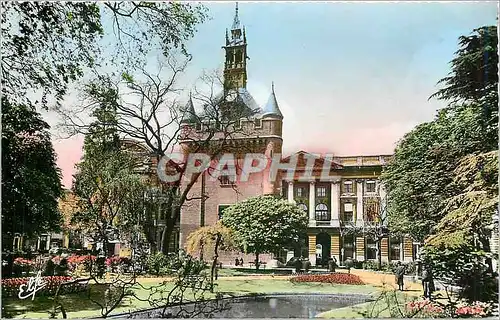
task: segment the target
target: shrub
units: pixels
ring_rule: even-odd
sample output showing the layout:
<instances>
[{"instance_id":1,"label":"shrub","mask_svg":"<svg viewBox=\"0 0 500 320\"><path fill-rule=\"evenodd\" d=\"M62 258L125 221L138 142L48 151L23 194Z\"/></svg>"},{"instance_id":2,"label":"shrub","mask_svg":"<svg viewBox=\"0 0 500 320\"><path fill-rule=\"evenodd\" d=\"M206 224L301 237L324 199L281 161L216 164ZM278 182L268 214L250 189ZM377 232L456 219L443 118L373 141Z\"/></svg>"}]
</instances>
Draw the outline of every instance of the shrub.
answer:
<instances>
[{"instance_id":1,"label":"shrub","mask_svg":"<svg viewBox=\"0 0 500 320\"><path fill-rule=\"evenodd\" d=\"M310 274L296 276L289 280L292 282L315 282L337 284L363 285L364 285L363 281L357 275L344 273L330 273L332 274L310 275Z\"/></svg>"},{"instance_id":2,"label":"shrub","mask_svg":"<svg viewBox=\"0 0 500 320\"><path fill-rule=\"evenodd\" d=\"M113 256L106 259L106 266L110 267L113 272L124 271L124 269L130 265L130 259L123 257L117 256Z\"/></svg>"},{"instance_id":3,"label":"shrub","mask_svg":"<svg viewBox=\"0 0 500 320\"><path fill-rule=\"evenodd\" d=\"M147 260L147 269L148 273L158 276L159 276L165 273L165 268L166 270L168 260L166 256L161 252L158 252L154 254L149 256Z\"/></svg>"},{"instance_id":4,"label":"shrub","mask_svg":"<svg viewBox=\"0 0 500 320\"><path fill-rule=\"evenodd\" d=\"M406 317L431 318L455 318L486 317L492 315L492 305L487 303L476 301L472 303L468 303L465 301L461 301L457 303L453 303L448 305L443 305L439 303L426 300L419 301L408 302L405 307Z\"/></svg>"},{"instance_id":5,"label":"shrub","mask_svg":"<svg viewBox=\"0 0 500 320\"><path fill-rule=\"evenodd\" d=\"M487 303L476 301L470 304L464 301L458 303L455 310L454 315L458 317L483 317L490 316L492 312L492 305Z\"/></svg>"},{"instance_id":6,"label":"shrub","mask_svg":"<svg viewBox=\"0 0 500 320\"><path fill-rule=\"evenodd\" d=\"M423 300L421 301L412 301L407 303L405 308L406 316L410 317L427 318L436 318L447 317L444 308L439 305L428 300Z\"/></svg>"}]
</instances>

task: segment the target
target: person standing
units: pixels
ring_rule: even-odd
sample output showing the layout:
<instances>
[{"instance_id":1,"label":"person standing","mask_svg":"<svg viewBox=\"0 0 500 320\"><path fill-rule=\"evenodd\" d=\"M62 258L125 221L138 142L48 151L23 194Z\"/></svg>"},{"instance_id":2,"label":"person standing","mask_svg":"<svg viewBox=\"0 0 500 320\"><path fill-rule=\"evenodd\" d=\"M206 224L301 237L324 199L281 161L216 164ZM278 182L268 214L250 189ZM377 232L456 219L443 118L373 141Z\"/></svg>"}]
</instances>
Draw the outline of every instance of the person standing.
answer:
<instances>
[{"instance_id":1,"label":"person standing","mask_svg":"<svg viewBox=\"0 0 500 320\"><path fill-rule=\"evenodd\" d=\"M398 261L395 270L395 279L398 286L398 288L400 291L404 291L404 281L405 267L400 263L402 262Z\"/></svg>"},{"instance_id":2,"label":"person standing","mask_svg":"<svg viewBox=\"0 0 500 320\"><path fill-rule=\"evenodd\" d=\"M431 300L432 298L432 293L433 293L435 289L434 284L432 271L431 267L427 265L426 267L425 265L422 274L422 285L424 293L424 298Z\"/></svg>"}]
</instances>

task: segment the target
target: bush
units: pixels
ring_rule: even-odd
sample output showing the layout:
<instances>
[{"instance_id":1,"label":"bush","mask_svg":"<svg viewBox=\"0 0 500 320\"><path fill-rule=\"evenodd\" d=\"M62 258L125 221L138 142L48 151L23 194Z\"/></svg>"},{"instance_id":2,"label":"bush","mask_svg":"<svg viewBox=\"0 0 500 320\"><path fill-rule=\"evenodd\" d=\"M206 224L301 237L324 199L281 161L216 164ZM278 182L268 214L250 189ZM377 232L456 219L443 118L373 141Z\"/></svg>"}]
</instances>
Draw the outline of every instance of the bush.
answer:
<instances>
[{"instance_id":1,"label":"bush","mask_svg":"<svg viewBox=\"0 0 500 320\"><path fill-rule=\"evenodd\" d=\"M72 255L67 258L68 263L68 267L70 271L74 271L80 267L84 266L83 267L86 272L90 272L90 270L92 263L96 261L97 257L96 256L88 255Z\"/></svg>"},{"instance_id":2,"label":"bush","mask_svg":"<svg viewBox=\"0 0 500 320\"><path fill-rule=\"evenodd\" d=\"M423 318L458 318L484 317L491 316L492 312L492 305L487 303L476 301L472 303L468 303L465 301L445 305L427 300L423 300L419 301L413 301L406 303L405 307L406 317Z\"/></svg>"},{"instance_id":3,"label":"bush","mask_svg":"<svg viewBox=\"0 0 500 320\"><path fill-rule=\"evenodd\" d=\"M147 272L153 275L159 276L165 274L166 272L167 265L168 261L167 256L166 256L161 252L157 252L157 253L150 255L147 259Z\"/></svg>"},{"instance_id":4,"label":"bush","mask_svg":"<svg viewBox=\"0 0 500 320\"><path fill-rule=\"evenodd\" d=\"M309 275L301 275L294 277L289 281L293 282L315 282L337 284L363 285L365 284L358 276L353 274L339 273L330 273L332 274L313 275L307 274Z\"/></svg>"},{"instance_id":5,"label":"bush","mask_svg":"<svg viewBox=\"0 0 500 320\"><path fill-rule=\"evenodd\" d=\"M124 272L130 264L130 259L129 259L125 257L113 256L111 257L106 259L106 266L110 268L111 268L112 272Z\"/></svg>"}]
</instances>

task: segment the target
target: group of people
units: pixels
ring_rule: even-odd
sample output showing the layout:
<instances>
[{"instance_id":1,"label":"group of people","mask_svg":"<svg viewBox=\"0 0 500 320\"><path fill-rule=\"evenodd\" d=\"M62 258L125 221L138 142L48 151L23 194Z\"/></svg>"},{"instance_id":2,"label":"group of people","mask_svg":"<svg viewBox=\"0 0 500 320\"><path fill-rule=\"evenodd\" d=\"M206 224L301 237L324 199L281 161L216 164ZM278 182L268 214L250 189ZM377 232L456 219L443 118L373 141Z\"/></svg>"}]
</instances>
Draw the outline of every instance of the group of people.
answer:
<instances>
[{"instance_id":1,"label":"group of people","mask_svg":"<svg viewBox=\"0 0 500 320\"><path fill-rule=\"evenodd\" d=\"M244 263L242 258L238 259L239 258L235 258L235 266L243 266L243 262Z\"/></svg>"},{"instance_id":2,"label":"group of people","mask_svg":"<svg viewBox=\"0 0 500 320\"><path fill-rule=\"evenodd\" d=\"M431 299L431 296L435 289L434 281L431 266L423 266L422 275L422 285L425 298ZM395 273L396 282L400 291L404 291L404 277L406 270L405 266L398 262L395 269L394 273Z\"/></svg>"}]
</instances>

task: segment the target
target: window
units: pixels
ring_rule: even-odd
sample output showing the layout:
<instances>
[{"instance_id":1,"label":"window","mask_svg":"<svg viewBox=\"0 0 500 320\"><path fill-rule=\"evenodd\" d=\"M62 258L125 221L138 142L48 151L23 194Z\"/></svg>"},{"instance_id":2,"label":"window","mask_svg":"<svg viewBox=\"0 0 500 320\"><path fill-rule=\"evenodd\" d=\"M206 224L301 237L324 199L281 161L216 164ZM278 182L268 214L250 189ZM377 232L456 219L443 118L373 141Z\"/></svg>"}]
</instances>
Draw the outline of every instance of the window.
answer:
<instances>
[{"instance_id":1,"label":"window","mask_svg":"<svg viewBox=\"0 0 500 320\"><path fill-rule=\"evenodd\" d=\"M378 202L374 201L368 201L370 202L366 202L364 207L365 211L365 215L364 219L367 221L375 222L378 218Z\"/></svg>"},{"instance_id":2,"label":"window","mask_svg":"<svg viewBox=\"0 0 500 320\"><path fill-rule=\"evenodd\" d=\"M354 216L353 215L353 204L351 203L344 203L344 208L343 219L341 219L345 222L349 221L353 221Z\"/></svg>"},{"instance_id":3,"label":"window","mask_svg":"<svg viewBox=\"0 0 500 320\"><path fill-rule=\"evenodd\" d=\"M219 205L218 208L218 216L219 220L222 219L223 215L223 211L231 205Z\"/></svg>"},{"instance_id":4,"label":"window","mask_svg":"<svg viewBox=\"0 0 500 320\"><path fill-rule=\"evenodd\" d=\"M220 184L223 186L233 185L232 184L232 182L230 176L226 175L223 175L219 177Z\"/></svg>"},{"instance_id":5,"label":"window","mask_svg":"<svg viewBox=\"0 0 500 320\"><path fill-rule=\"evenodd\" d=\"M345 181L343 187L344 185L344 193L353 193L353 185L352 181Z\"/></svg>"},{"instance_id":6,"label":"window","mask_svg":"<svg viewBox=\"0 0 500 320\"><path fill-rule=\"evenodd\" d=\"M261 127L261 119L255 119L254 123L255 125L255 127Z\"/></svg>"},{"instance_id":7,"label":"window","mask_svg":"<svg viewBox=\"0 0 500 320\"><path fill-rule=\"evenodd\" d=\"M376 191L376 185L375 181L367 181L366 184L366 192L369 193L375 193Z\"/></svg>"},{"instance_id":8,"label":"window","mask_svg":"<svg viewBox=\"0 0 500 320\"><path fill-rule=\"evenodd\" d=\"M202 130L202 126L201 122L196 122L196 129L197 131L201 131Z\"/></svg>"},{"instance_id":9,"label":"window","mask_svg":"<svg viewBox=\"0 0 500 320\"><path fill-rule=\"evenodd\" d=\"M305 197L305 192L304 188L300 187L297 187L295 190L295 196L300 198L301 197Z\"/></svg>"},{"instance_id":10,"label":"window","mask_svg":"<svg viewBox=\"0 0 500 320\"><path fill-rule=\"evenodd\" d=\"M300 203L299 205L298 203L298 207L303 210L303 211L308 212L308 208L304 203Z\"/></svg>"},{"instance_id":11,"label":"window","mask_svg":"<svg viewBox=\"0 0 500 320\"><path fill-rule=\"evenodd\" d=\"M316 207L315 214L316 212L315 219L318 221L329 221L330 219L328 212L328 208L327 205L323 204L318 204Z\"/></svg>"},{"instance_id":12,"label":"window","mask_svg":"<svg viewBox=\"0 0 500 320\"><path fill-rule=\"evenodd\" d=\"M401 240L398 238L390 238L390 260L400 260L401 246Z\"/></svg>"},{"instance_id":13,"label":"window","mask_svg":"<svg viewBox=\"0 0 500 320\"><path fill-rule=\"evenodd\" d=\"M316 195L318 197L324 197L322 198L326 197L326 187L319 187L315 190L317 190Z\"/></svg>"},{"instance_id":14,"label":"window","mask_svg":"<svg viewBox=\"0 0 500 320\"><path fill-rule=\"evenodd\" d=\"M376 242L371 237L367 237L366 240L366 259L376 259L377 249Z\"/></svg>"},{"instance_id":15,"label":"window","mask_svg":"<svg viewBox=\"0 0 500 320\"><path fill-rule=\"evenodd\" d=\"M354 236L352 235L345 235L342 240L342 246L344 250L343 258L344 262L347 258L353 258L354 256Z\"/></svg>"}]
</instances>

